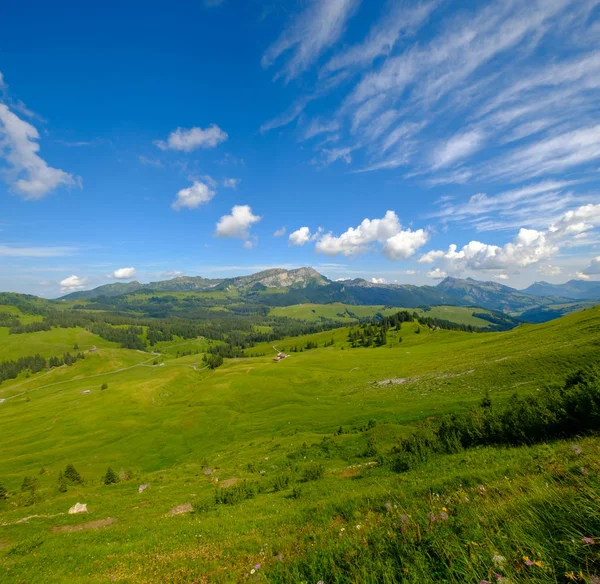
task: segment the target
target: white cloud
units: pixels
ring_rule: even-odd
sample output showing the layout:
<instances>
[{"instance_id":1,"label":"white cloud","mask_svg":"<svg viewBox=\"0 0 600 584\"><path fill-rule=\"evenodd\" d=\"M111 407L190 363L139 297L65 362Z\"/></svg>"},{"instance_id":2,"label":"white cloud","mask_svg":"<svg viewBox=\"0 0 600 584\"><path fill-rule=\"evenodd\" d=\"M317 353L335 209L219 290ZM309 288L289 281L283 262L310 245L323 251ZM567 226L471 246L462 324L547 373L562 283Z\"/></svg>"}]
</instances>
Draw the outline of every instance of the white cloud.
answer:
<instances>
[{"instance_id":1,"label":"white cloud","mask_svg":"<svg viewBox=\"0 0 600 584\"><path fill-rule=\"evenodd\" d=\"M555 276L560 275L562 271L561 267L555 266L549 264L547 265L541 266L537 269L538 273L544 276Z\"/></svg>"},{"instance_id":2,"label":"white cloud","mask_svg":"<svg viewBox=\"0 0 600 584\"><path fill-rule=\"evenodd\" d=\"M406 259L410 257L421 247L427 243L429 236L427 231L420 229L413 231L409 229L400 232L387 239L383 248L383 255L392 260Z\"/></svg>"},{"instance_id":3,"label":"white cloud","mask_svg":"<svg viewBox=\"0 0 600 584\"><path fill-rule=\"evenodd\" d=\"M443 279L447 277L447 273L443 271L439 268L435 268L427 273L427 277L434 279Z\"/></svg>"},{"instance_id":4,"label":"white cloud","mask_svg":"<svg viewBox=\"0 0 600 584\"><path fill-rule=\"evenodd\" d=\"M599 275L600 273L600 256L596 256L598 257L593 258L588 266L585 270L584 273L588 275Z\"/></svg>"},{"instance_id":5,"label":"white cloud","mask_svg":"<svg viewBox=\"0 0 600 584\"><path fill-rule=\"evenodd\" d=\"M133 267L127 267L125 268L121 268L114 271L110 276L111 278L118 279L133 279L136 275L136 269Z\"/></svg>"},{"instance_id":6,"label":"white cloud","mask_svg":"<svg viewBox=\"0 0 600 584\"><path fill-rule=\"evenodd\" d=\"M228 134L221 129L215 123L204 129L198 127L194 127L187 129L179 127L169 135L167 141L158 140L153 143L162 150L173 150L189 152L199 148L213 148L228 139Z\"/></svg>"},{"instance_id":7,"label":"white cloud","mask_svg":"<svg viewBox=\"0 0 600 584\"><path fill-rule=\"evenodd\" d=\"M311 0L303 13L296 17L264 54L261 63L264 68L270 67L278 59L285 54L289 57L280 74L288 81L301 74L320 56L323 51L333 45L344 32L346 22L358 4L360 0Z\"/></svg>"},{"instance_id":8,"label":"white cloud","mask_svg":"<svg viewBox=\"0 0 600 584\"><path fill-rule=\"evenodd\" d=\"M391 211L387 211L384 217L380 219L364 219L360 225L356 228L351 227L339 237L335 237L330 233L324 234L317 242L316 247L316 251L327 255L344 255L349 256L365 252L368 248L367 246L374 242L384 243L387 239L400 232L401 226L398 218L395 212Z\"/></svg>"},{"instance_id":9,"label":"white cloud","mask_svg":"<svg viewBox=\"0 0 600 584\"><path fill-rule=\"evenodd\" d=\"M0 245L0 257L35 257L39 258L52 257L58 257L72 255L78 250L73 247L50 246L46 247L25 247Z\"/></svg>"},{"instance_id":10,"label":"white cloud","mask_svg":"<svg viewBox=\"0 0 600 584\"><path fill-rule=\"evenodd\" d=\"M235 238L248 240L249 236L249 230L252 225L260 221L262 217L253 214L250 206L246 205L237 205L232 208L230 215L225 215L221 217L216 226L216 237L222 237Z\"/></svg>"},{"instance_id":11,"label":"white cloud","mask_svg":"<svg viewBox=\"0 0 600 584\"><path fill-rule=\"evenodd\" d=\"M590 276L582 272L576 272L576 276L578 279L585 280L585 281L590 280Z\"/></svg>"},{"instance_id":12,"label":"white cloud","mask_svg":"<svg viewBox=\"0 0 600 584\"><path fill-rule=\"evenodd\" d=\"M40 137L36 128L12 113L6 105L0 103L0 154L11 167L4 173L13 190L29 201L42 198L60 186L75 186L80 185L80 179L62 170L49 166L38 154L40 148L38 142Z\"/></svg>"},{"instance_id":13,"label":"white cloud","mask_svg":"<svg viewBox=\"0 0 600 584\"><path fill-rule=\"evenodd\" d=\"M4 80L4 78L2 72L0 72L0 92L4 92L6 91L8 87Z\"/></svg>"},{"instance_id":14,"label":"white cloud","mask_svg":"<svg viewBox=\"0 0 600 584\"><path fill-rule=\"evenodd\" d=\"M182 189L177 193L176 198L172 205L173 209L178 210L183 208L194 209L209 202L215 195L216 191L212 189L206 184L197 180L193 182L192 186Z\"/></svg>"},{"instance_id":15,"label":"white cloud","mask_svg":"<svg viewBox=\"0 0 600 584\"><path fill-rule=\"evenodd\" d=\"M432 250L423 255L418 261L422 263L434 263L440 261L445 268L452 271L473 270L502 270L512 268L523 268L550 258L559 252L561 248L584 240L588 232L600 224L600 205L588 204L565 213L545 231L521 228L513 241L502 246L486 244L478 241L472 241L462 247L459 252L456 244L450 245L447 251L439 250Z\"/></svg>"},{"instance_id":16,"label":"white cloud","mask_svg":"<svg viewBox=\"0 0 600 584\"><path fill-rule=\"evenodd\" d=\"M317 119L313 119L304 131L304 135L303 136L304 140L307 140L318 135L326 133L332 133L338 131L340 128L340 123L334 120L326 121L321 120Z\"/></svg>"},{"instance_id":17,"label":"white cloud","mask_svg":"<svg viewBox=\"0 0 600 584\"><path fill-rule=\"evenodd\" d=\"M389 54L397 43L401 36L414 33L429 17L431 13L440 3L436 0L412 5L397 1L391 3L391 10L385 13L382 17L371 29L367 38L359 44L355 45L331 58L324 68L324 72L331 72L352 67L369 66L378 56Z\"/></svg>"},{"instance_id":18,"label":"white cloud","mask_svg":"<svg viewBox=\"0 0 600 584\"><path fill-rule=\"evenodd\" d=\"M87 280L86 278L82 278L75 275L73 275L62 280L59 284L62 292L71 292L83 289L85 288Z\"/></svg>"},{"instance_id":19,"label":"white cloud","mask_svg":"<svg viewBox=\"0 0 600 584\"><path fill-rule=\"evenodd\" d=\"M289 236L289 244L296 246L303 246L307 243L313 241L318 238L322 231L320 227L315 233L311 233L308 227L304 226L293 232Z\"/></svg>"},{"instance_id":20,"label":"white cloud","mask_svg":"<svg viewBox=\"0 0 600 584\"><path fill-rule=\"evenodd\" d=\"M183 272L178 270L171 270L169 271L164 272L160 275L163 277L170 278L175 278L183 275Z\"/></svg>"},{"instance_id":21,"label":"white cloud","mask_svg":"<svg viewBox=\"0 0 600 584\"><path fill-rule=\"evenodd\" d=\"M279 229L278 229L273 233L273 237L277 237L275 238L281 237L285 235L287 231L287 228L284 226Z\"/></svg>"},{"instance_id":22,"label":"white cloud","mask_svg":"<svg viewBox=\"0 0 600 584\"><path fill-rule=\"evenodd\" d=\"M371 283L378 284L387 284L387 280L384 278L380 278L372 277L371 279Z\"/></svg>"},{"instance_id":23,"label":"white cloud","mask_svg":"<svg viewBox=\"0 0 600 584\"><path fill-rule=\"evenodd\" d=\"M522 180L544 174L556 174L600 160L600 124L592 126L582 127L553 136L547 137L537 142L522 147L492 162L485 175L495 179L508 177Z\"/></svg>"},{"instance_id":24,"label":"white cloud","mask_svg":"<svg viewBox=\"0 0 600 584\"><path fill-rule=\"evenodd\" d=\"M502 273L501 274L497 274L495 277L502 280L506 280L510 279L510 276L508 274Z\"/></svg>"},{"instance_id":25,"label":"white cloud","mask_svg":"<svg viewBox=\"0 0 600 584\"><path fill-rule=\"evenodd\" d=\"M433 169L437 169L449 166L460 160L467 158L479 150L485 139L484 135L478 130L472 130L454 136L433 151L432 160Z\"/></svg>"},{"instance_id":26,"label":"white cloud","mask_svg":"<svg viewBox=\"0 0 600 584\"><path fill-rule=\"evenodd\" d=\"M223 181L223 185L225 188L229 188L236 189L239 184L241 183L241 179L237 178L225 178Z\"/></svg>"}]
</instances>

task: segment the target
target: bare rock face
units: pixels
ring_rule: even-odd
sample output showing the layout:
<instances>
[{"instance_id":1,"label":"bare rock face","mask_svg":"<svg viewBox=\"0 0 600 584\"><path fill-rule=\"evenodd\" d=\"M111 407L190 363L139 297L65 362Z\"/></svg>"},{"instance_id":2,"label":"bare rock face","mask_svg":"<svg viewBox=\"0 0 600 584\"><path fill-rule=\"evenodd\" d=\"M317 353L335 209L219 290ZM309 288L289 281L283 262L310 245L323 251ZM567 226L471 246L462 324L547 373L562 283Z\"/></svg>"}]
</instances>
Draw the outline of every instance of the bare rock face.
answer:
<instances>
[{"instance_id":1,"label":"bare rock face","mask_svg":"<svg viewBox=\"0 0 600 584\"><path fill-rule=\"evenodd\" d=\"M151 484L148 483L140 485L138 489L138 493L141 493L150 487L150 485Z\"/></svg>"},{"instance_id":2,"label":"bare rock face","mask_svg":"<svg viewBox=\"0 0 600 584\"><path fill-rule=\"evenodd\" d=\"M76 503L76 504L69 509L68 513L71 514L88 513L87 504Z\"/></svg>"}]
</instances>

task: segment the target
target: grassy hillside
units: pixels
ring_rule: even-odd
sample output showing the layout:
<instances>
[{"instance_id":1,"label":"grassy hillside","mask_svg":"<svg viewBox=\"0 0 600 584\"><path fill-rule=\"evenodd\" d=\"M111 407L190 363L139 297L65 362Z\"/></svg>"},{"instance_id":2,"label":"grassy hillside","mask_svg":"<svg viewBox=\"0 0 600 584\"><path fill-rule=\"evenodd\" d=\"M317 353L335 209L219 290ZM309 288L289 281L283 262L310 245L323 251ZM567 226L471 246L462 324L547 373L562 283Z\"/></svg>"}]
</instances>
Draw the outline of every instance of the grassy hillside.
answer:
<instances>
[{"instance_id":1,"label":"grassy hillside","mask_svg":"<svg viewBox=\"0 0 600 584\"><path fill-rule=\"evenodd\" d=\"M379 305L375 306L359 306L340 303L320 304L309 303L290 306L285 306L272 308L270 312L273 316L286 317L316 322L322 319L327 319L351 323L363 318L370 318L380 314L387 317L405 308ZM420 314L453 322L484 328L488 328L490 323L480 318L473 316L474 308L451 306L432 306L430 310L416 309L410 310ZM480 312L490 314L490 312L482 309L476 309Z\"/></svg>"},{"instance_id":2,"label":"grassy hillside","mask_svg":"<svg viewBox=\"0 0 600 584\"><path fill-rule=\"evenodd\" d=\"M246 350L247 358L227 359L217 370L204 369L201 356L179 340L157 344L157 355L126 349L89 337L99 350L71 366L59 368L0 385L0 424L3 436L0 460L0 482L10 493L0 504L0 582L237 582L479 582L500 575L508 582L564 582L571 571L588 579L600 572L598 507L600 503L600 442L597 437L514 448L490 446L432 458L417 469L397 474L387 461L393 446L423 424L478 404L487 393L497 407L510 403L512 394L535 395L548 383L563 381L572 370L597 362L600 355L600 308L594 308L542 325L523 325L509 332L481 334L429 329L410 322L388 336L388 347L350 349L345 328L258 345ZM76 329L54 329L48 332L16 335L25 351L44 346L43 333L65 345L82 333ZM57 491L59 472L73 463L86 482ZM318 346L273 363L274 350L310 343ZM102 478L109 465L124 478L116 485L103 485ZM33 500L21 485L26 475L40 481ZM89 514L71 516L65 513L76 502L87 503ZM196 512L169 516L171 508L189 503ZM231 504L215 504L215 493L229 497ZM195 345L199 351L206 346L201 338ZM152 486L138 494L142 482ZM176 357L183 348L193 354Z\"/></svg>"}]
</instances>

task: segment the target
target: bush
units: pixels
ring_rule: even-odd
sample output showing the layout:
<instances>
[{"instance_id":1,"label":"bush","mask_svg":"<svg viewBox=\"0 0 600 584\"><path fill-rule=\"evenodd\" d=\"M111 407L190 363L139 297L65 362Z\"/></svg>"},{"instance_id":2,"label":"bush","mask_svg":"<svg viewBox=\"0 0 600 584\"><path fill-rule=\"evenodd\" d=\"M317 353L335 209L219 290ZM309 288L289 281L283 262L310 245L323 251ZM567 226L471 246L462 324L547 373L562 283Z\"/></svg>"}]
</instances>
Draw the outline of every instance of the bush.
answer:
<instances>
[{"instance_id":1,"label":"bush","mask_svg":"<svg viewBox=\"0 0 600 584\"><path fill-rule=\"evenodd\" d=\"M307 467L303 470L302 480L305 482L312 481L320 479L324 476L325 470L324 466L321 464L312 464Z\"/></svg>"},{"instance_id":2,"label":"bush","mask_svg":"<svg viewBox=\"0 0 600 584\"><path fill-rule=\"evenodd\" d=\"M233 505L254 497L256 493L256 487L255 483L248 481L244 481L227 488L216 488L215 493L215 504L226 504Z\"/></svg>"},{"instance_id":3,"label":"bush","mask_svg":"<svg viewBox=\"0 0 600 584\"><path fill-rule=\"evenodd\" d=\"M62 493L67 492L67 483L64 475L62 471L58 474L57 485L58 491Z\"/></svg>"},{"instance_id":4,"label":"bush","mask_svg":"<svg viewBox=\"0 0 600 584\"><path fill-rule=\"evenodd\" d=\"M108 384L107 383L103 383L101 386L101 390L106 390L108 388Z\"/></svg>"},{"instance_id":5,"label":"bush","mask_svg":"<svg viewBox=\"0 0 600 584\"><path fill-rule=\"evenodd\" d=\"M273 491L278 492L287 489L290 483L290 479L289 475L285 474L280 474L274 477L273 484Z\"/></svg>"},{"instance_id":6,"label":"bush","mask_svg":"<svg viewBox=\"0 0 600 584\"><path fill-rule=\"evenodd\" d=\"M119 482L119 477L111 467L108 467L108 468L103 478L104 485L108 485L115 484Z\"/></svg>"},{"instance_id":7,"label":"bush","mask_svg":"<svg viewBox=\"0 0 600 584\"><path fill-rule=\"evenodd\" d=\"M595 430L600 426L600 372L596 369L587 369L569 375L562 386L551 386L535 394L522 398L515 394L510 402L502 409L497 409L487 394L480 405L467 412L444 417L438 427L423 426L391 451L397 455L392 464L393 471L404 472L427 460L431 453L453 453L461 449L484 445L525 445L556 438L563 438Z\"/></svg>"},{"instance_id":8,"label":"bush","mask_svg":"<svg viewBox=\"0 0 600 584\"><path fill-rule=\"evenodd\" d=\"M8 495L8 492L6 488L1 484L0 485L0 500L4 500L7 499Z\"/></svg>"},{"instance_id":9,"label":"bush","mask_svg":"<svg viewBox=\"0 0 600 584\"><path fill-rule=\"evenodd\" d=\"M83 479L79 473L72 464L68 464L64 472L64 477L69 484L76 485L78 484L81 485L84 483Z\"/></svg>"}]
</instances>

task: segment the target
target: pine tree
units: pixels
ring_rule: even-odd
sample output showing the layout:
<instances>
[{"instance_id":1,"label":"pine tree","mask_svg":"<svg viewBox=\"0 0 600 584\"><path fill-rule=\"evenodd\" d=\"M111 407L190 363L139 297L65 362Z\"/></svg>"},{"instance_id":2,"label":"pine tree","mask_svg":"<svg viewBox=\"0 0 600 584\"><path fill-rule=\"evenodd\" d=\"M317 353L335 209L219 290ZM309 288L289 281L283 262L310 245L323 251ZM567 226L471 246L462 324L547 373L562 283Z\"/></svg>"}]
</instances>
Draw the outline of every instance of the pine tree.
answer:
<instances>
[{"instance_id":1,"label":"pine tree","mask_svg":"<svg viewBox=\"0 0 600 584\"><path fill-rule=\"evenodd\" d=\"M81 476L77 470L76 470L72 464L68 464L64 472L64 477L68 483L73 484L83 484L83 480Z\"/></svg>"},{"instance_id":2,"label":"pine tree","mask_svg":"<svg viewBox=\"0 0 600 584\"><path fill-rule=\"evenodd\" d=\"M108 468L104 476L103 481L105 485L110 485L119 482L119 477L111 467L108 467Z\"/></svg>"},{"instance_id":3,"label":"pine tree","mask_svg":"<svg viewBox=\"0 0 600 584\"><path fill-rule=\"evenodd\" d=\"M58 477L57 483L58 489L58 491L62 493L67 492L67 483L64 475L62 471L60 471Z\"/></svg>"}]
</instances>

